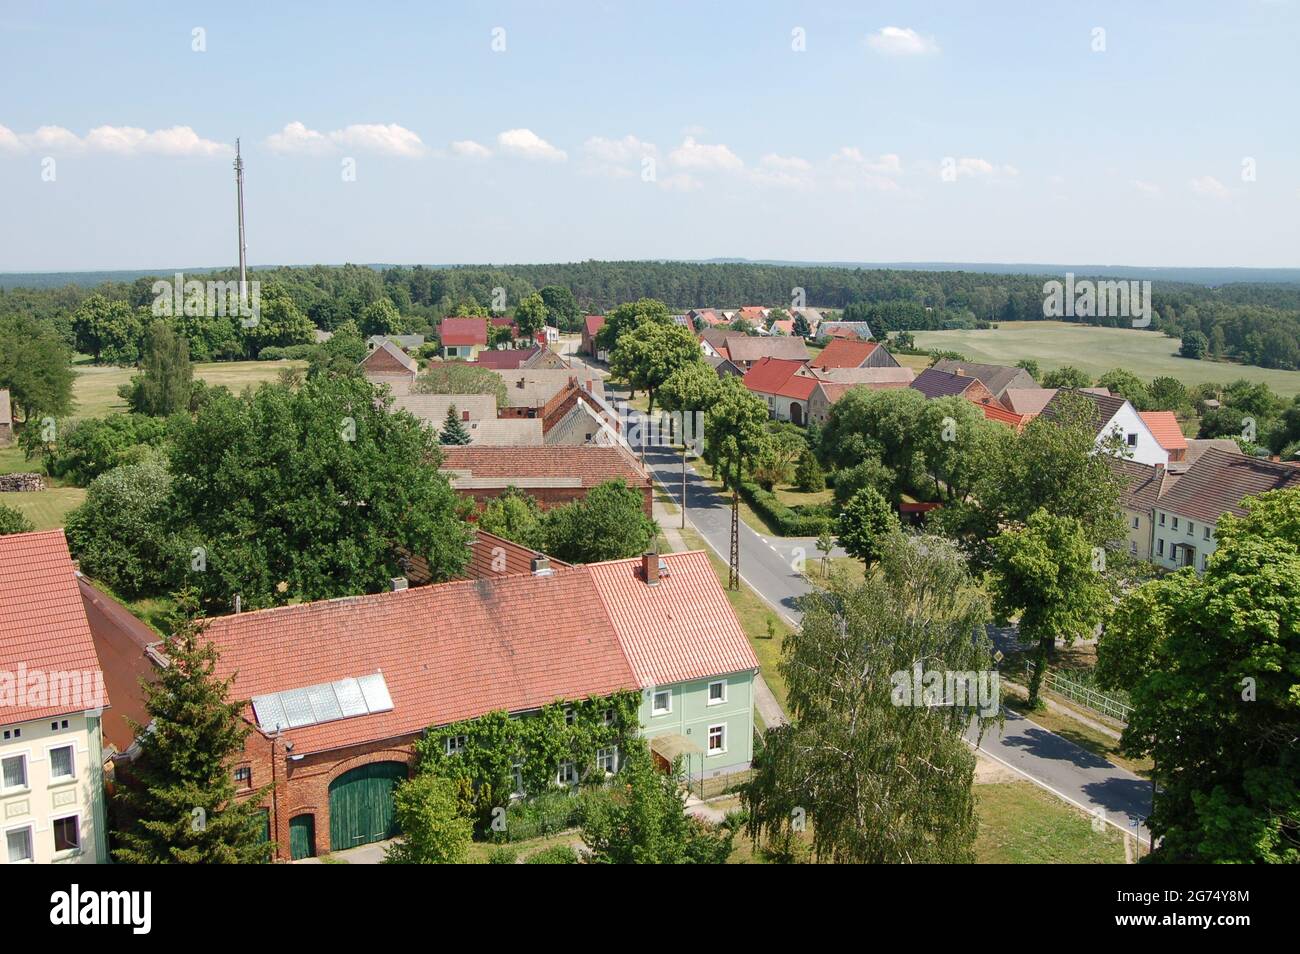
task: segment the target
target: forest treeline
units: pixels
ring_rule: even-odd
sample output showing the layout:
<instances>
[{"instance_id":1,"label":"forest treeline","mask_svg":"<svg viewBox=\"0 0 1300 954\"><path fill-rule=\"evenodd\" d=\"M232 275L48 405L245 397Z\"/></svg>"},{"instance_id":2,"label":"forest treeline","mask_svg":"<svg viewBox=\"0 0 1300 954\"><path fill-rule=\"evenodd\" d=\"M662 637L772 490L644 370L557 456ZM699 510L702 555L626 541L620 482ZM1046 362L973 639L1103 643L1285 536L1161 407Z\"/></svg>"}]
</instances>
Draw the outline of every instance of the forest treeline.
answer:
<instances>
[{"instance_id":1,"label":"forest treeline","mask_svg":"<svg viewBox=\"0 0 1300 954\"><path fill-rule=\"evenodd\" d=\"M288 297L316 327L330 331L384 297L396 307L408 331L430 331L445 314L497 307L503 299L508 310L539 289L567 289L574 296L569 307L557 310L561 327L576 328L582 314L602 312L624 301L656 297L677 311L700 306L729 307L750 304L789 307L800 292L808 306L845 311L844 318L869 320L878 334L895 331L977 327L1002 321L1042 320L1045 276L821 266L786 266L740 263L593 262L440 268L396 266L379 269L360 265L289 267L256 270L252 277ZM1206 336L1207 354L1271 368L1300 369L1300 284L1241 283L1212 287L1188 283L1156 282L1152 289L1153 329L1180 339L1197 332ZM152 276L129 281L109 281L97 286L0 289L0 318L20 314L50 323L70 344L73 340L72 313L93 293L143 309L153 302ZM186 276L217 281L234 279L232 270ZM1128 324L1124 318L1074 318L1101 325Z\"/></svg>"}]
</instances>

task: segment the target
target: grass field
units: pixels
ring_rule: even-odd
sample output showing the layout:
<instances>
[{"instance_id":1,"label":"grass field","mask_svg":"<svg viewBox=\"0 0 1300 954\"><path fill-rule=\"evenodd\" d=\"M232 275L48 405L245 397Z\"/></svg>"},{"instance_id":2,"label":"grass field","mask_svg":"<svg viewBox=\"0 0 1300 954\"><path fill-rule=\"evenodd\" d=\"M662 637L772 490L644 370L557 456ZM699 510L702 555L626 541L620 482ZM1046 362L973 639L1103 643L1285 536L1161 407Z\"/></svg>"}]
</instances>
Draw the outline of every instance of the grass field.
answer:
<instances>
[{"instance_id":1,"label":"grass field","mask_svg":"<svg viewBox=\"0 0 1300 954\"><path fill-rule=\"evenodd\" d=\"M977 784L974 789L979 826L975 849L977 864L1125 863L1124 836L1110 826L1100 833L1093 830L1090 817L1029 782L1007 781L990 784Z\"/></svg>"},{"instance_id":2,"label":"grass field","mask_svg":"<svg viewBox=\"0 0 1300 954\"><path fill-rule=\"evenodd\" d=\"M1177 357L1178 341L1155 332L1120 328L1103 328L1056 321L1001 322L996 329L912 332L918 348L938 348L960 352L972 361L1012 365L1023 359L1036 359L1043 371L1073 364L1096 377L1113 368L1125 368L1144 380L1167 374L1189 385L1205 382L1227 383L1240 378L1266 383L1276 392L1288 398L1300 392L1300 371L1286 371Z\"/></svg>"},{"instance_id":3,"label":"grass field","mask_svg":"<svg viewBox=\"0 0 1300 954\"><path fill-rule=\"evenodd\" d=\"M86 494L85 489L71 486L61 486L47 478L47 489L39 492L9 493L0 493L0 503L24 514L34 525L36 530L47 530L63 527L68 513L83 502ZM31 461L27 461L19 447L0 448L0 474L40 471Z\"/></svg>"},{"instance_id":4,"label":"grass field","mask_svg":"<svg viewBox=\"0 0 1300 954\"><path fill-rule=\"evenodd\" d=\"M83 364L76 367L77 377L74 383L74 414L78 417L97 417L126 410L126 404L117 394L118 388L129 382L131 377L138 372L133 369ZM224 385L237 392L246 386L275 380L282 369L306 367L304 361L247 361L243 362L220 362L194 365L194 376L213 386Z\"/></svg>"}]
</instances>

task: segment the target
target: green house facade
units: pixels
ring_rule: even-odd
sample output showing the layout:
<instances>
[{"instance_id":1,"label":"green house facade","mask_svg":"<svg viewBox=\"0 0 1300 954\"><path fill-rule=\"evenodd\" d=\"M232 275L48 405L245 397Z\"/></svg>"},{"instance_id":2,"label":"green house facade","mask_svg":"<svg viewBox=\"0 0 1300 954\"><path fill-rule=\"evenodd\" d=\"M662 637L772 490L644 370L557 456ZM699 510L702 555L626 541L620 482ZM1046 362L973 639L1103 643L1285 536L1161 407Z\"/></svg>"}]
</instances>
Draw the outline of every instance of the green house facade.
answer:
<instances>
[{"instance_id":1,"label":"green house facade","mask_svg":"<svg viewBox=\"0 0 1300 954\"><path fill-rule=\"evenodd\" d=\"M673 754L681 754L683 771L692 784L706 785L712 780L750 769L753 757L753 685L755 673L751 670L647 688L643 690L639 714L643 735L649 740L652 750L666 760Z\"/></svg>"}]
</instances>

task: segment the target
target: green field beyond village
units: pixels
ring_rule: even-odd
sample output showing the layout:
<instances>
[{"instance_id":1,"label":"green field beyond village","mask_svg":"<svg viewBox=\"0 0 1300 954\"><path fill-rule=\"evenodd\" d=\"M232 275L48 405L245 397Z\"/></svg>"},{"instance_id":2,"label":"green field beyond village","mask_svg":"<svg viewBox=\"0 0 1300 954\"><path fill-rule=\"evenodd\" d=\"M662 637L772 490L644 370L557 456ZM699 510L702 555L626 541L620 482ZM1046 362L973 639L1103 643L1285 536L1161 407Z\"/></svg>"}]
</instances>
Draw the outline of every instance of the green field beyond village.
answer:
<instances>
[{"instance_id":1,"label":"green field beyond village","mask_svg":"<svg viewBox=\"0 0 1300 954\"><path fill-rule=\"evenodd\" d=\"M1232 363L1178 357L1179 340L1153 331L1086 326L1063 321L999 322L994 329L979 330L913 331L917 348L953 350L964 355L971 361L1014 366L1021 359L1034 359L1044 371L1071 364L1096 378L1110 369L1123 368L1144 379L1170 375L1189 386L1204 382L1226 383L1240 378L1265 383L1276 392L1288 398L1300 393L1300 372L1270 369Z\"/></svg>"}]
</instances>

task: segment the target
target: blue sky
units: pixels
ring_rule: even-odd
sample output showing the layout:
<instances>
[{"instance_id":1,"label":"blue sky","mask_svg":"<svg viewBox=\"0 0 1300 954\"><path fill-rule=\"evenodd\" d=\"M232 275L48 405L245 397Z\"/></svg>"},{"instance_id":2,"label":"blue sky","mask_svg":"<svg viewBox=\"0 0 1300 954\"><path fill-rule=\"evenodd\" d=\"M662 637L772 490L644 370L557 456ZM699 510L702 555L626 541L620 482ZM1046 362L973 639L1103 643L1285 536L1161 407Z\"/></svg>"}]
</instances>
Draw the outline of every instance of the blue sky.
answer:
<instances>
[{"instance_id":1,"label":"blue sky","mask_svg":"<svg viewBox=\"0 0 1300 954\"><path fill-rule=\"evenodd\" d=\"M747 257L796 260L1037 262L1148 265L1300 266L1299 0L1221 2L629 3L32 3L0 0L0 271L193 266L233 262L236 248L230 146L242 136L247 172L248 244L252 264L335 262L534 262L590 259Z\"/></svg>"}]
</instances>

